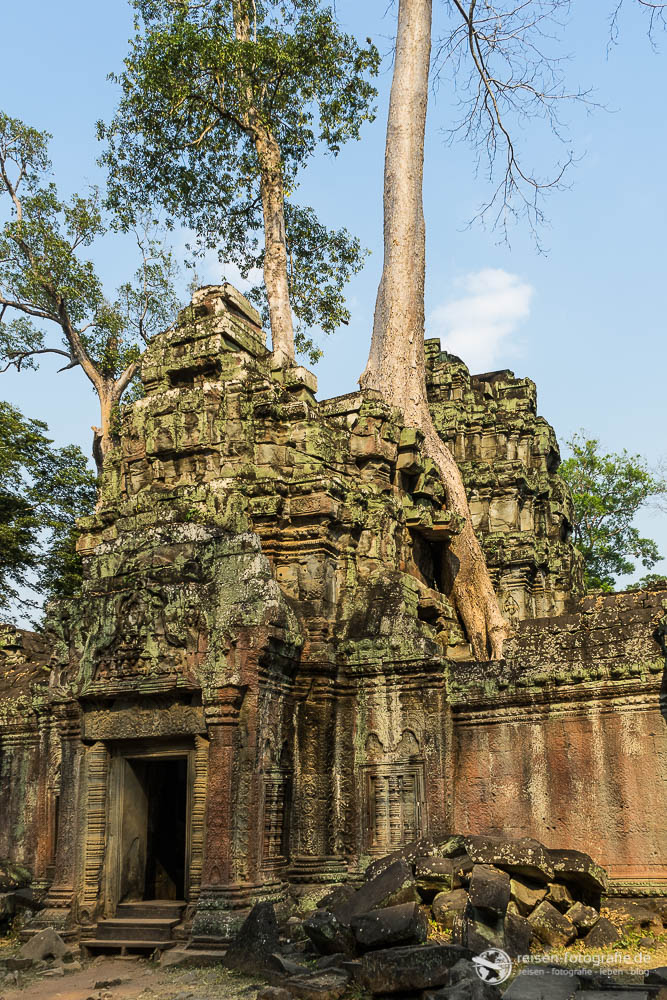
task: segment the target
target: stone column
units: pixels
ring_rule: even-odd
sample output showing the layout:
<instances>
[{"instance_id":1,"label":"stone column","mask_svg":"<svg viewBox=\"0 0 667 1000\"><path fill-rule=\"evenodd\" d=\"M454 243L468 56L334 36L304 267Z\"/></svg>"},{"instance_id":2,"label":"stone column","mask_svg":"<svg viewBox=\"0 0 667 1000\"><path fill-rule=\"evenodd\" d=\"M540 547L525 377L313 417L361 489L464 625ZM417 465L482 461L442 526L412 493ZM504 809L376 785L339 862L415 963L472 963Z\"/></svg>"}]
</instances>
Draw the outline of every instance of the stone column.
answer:
<instances>
[{"instance_id":1,"label":"stone column","mask_svg":"<svg viewBox=\"0 0 667 1000\"><path fill-rule=\"evenodd\" d=\"M205 714L209 738L207 798L201 888L192 930L193 942L204 944L218 943L228 939L235 930L234 910L245 904L241 887L234 885L232 879L232 848L234 817L234 763L238 745L238 732L240 711L247 687L236 685L226 685L211 692Z\"/></svg>"},{"instance_id":2,"label":"stone column","mask_svg":"<svg viewBox=\"0 0 667 1000\"><path fill-rule=\"evenodd\" d=\"M73 906L75 893L77 852L80 846L78 842L79 837L78 808L81 760L83 748L81 741L81 732L79 708L75 703L53 705L62 747L61 768L61 788L59 808L54 880L45 901L46 907L31 924L31 928L53 927L62 935L74 934Z\"/></svg>"},{"instance_id":3,"label":"stone column","mask_svg":"<svg viewBox=\"0 0 667 1000\"><path fill-rule=\"evenodd\" d=\"M288 874L290 883L309 884L330 884L341 880L347 875L347 867L343 859L334 853L337 831L333 830L335 810L332 765L332 749L335 745L336 725L336 696L329 681L313 685L306 698L302 699L298 710L297 735L298 759L296 765L293 811L295 826L292 838L293 850Z\"/></svg>"}]
</instances>

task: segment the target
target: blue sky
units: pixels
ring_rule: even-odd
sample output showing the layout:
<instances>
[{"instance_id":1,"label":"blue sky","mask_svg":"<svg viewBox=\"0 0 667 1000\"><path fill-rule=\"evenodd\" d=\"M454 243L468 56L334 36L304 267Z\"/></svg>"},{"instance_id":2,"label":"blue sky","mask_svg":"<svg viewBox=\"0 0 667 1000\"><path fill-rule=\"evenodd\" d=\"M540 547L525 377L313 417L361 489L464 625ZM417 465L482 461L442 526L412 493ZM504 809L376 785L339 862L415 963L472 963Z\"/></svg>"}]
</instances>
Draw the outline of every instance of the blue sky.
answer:
<instances>
[{"instance_id":1,"label":"blue sky","mask_svg":"<svg viewBox=\"0 0 667 1000\"><path fill-rule=\"evenodd\" d=\"M427 336L439 336L476 371L508 367L537 381L540 412L554 425L561 442L580 427L600 438L606 449L639 452L655 465L666 457L664 400L667 365L665 245L666 218L665 167L667 149L664 104L666 34L657 34L658 52L652 50L638 3L627 0L618 45L609 48L608 0L575 0L561 51L571 56L565 73L573 86L594 87L594 97L607 108L589 113L575 106L565 112L572 147L580 158L568 175L569 190L553 193L546 205L550 225L541 234L547 253L539 254L525 226L511 231L511 246L499 243L497 234L468 222L489 191L485 178L475 176L473 153L464 145L446 146L442 133L452 122L454 99L450 85L441 85L429 109L425 186L427 233ZM97 4L76 0L59 3L36 0L8 6L3 12L4 47L0 67L0 108L54 134L52 153L56 182L66 193L104 180L94 162L99 154L94 122L111 117L117 94L105 75L120 68L131 30L131 12L124 0ZM390 67L386 60L381 78L378 119L365 130L363 141L345 148L337 159L318 158L303 177L299 199L314 206L327 224L350 228L372 252L365 269L349 286L353 322L324 344L325 356L316 368L321 398L353 390L365 363L381 262L383 149ZM95 399L80 371L55 375L56 359L47 359L40 373L3 374L0 396L19 405L27 415L46 420L57 443L77 442L88 453L92 426L97 420ZM389 50L394 15L386 0L337 0L338 16L346 28L362 37L370 35L384 52ZM128 245L111 240L96 249L96 260L110 291L134 270ZM550 162L554 149L543 129L522 132L529 165ZM646 513L639 524L667 552L667 519ZM202 278L219 281L222 269L212 260Z\"/></svg>"}]
</instances>

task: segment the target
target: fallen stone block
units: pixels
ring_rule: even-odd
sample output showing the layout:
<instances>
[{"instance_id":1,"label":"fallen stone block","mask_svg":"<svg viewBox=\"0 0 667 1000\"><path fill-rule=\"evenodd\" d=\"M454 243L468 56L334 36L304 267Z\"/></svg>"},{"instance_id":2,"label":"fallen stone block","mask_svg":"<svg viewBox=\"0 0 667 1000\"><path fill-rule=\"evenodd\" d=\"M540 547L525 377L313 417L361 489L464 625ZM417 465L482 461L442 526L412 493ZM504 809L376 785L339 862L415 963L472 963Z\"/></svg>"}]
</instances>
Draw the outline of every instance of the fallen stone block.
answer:
<instances>
[{"instance_id":1,"label":"fallen stone block","mask_svg":"<svg viewBox=\"0 0 667 1000\"><path fill-rule=\"evenodd\" d=\"M451 891L438 893L431 904L432 913L434 919L448 929L452 930L455 915L462 914L468 903L468 895L465 889L456 889Z\"/></svg>"},{"instance_id":2,"label":"fallen stone block","mask_svg":"<svg viewBox=\"0 0 667 1000\"><path fill-rule=\"evenodd\" d=\"M360 948L369 949L400 945L422 944L426 939L428 932L428 918L416 903L407 903L372 911L354 918L351 923L351 929Z\"/></svg>"},{"instance_id":3,"label":"fallen stone block","mask_svg":"<svg viewBox=\"0 0 667 1000\"><path fill-rule=\"evenodd\" d=\"M344 967L343 963L350 961L349 956L341 952L337 953L323 955L315 960L315 967L319 969L342 968Z\"/></svg>"},{"instance_id":4,"label":"fallen stone block","mask_svg":"<svg viewBox=\"0 0 667 1000\"><path fill-rule=\"evenodd\" d=\"M310 971L307 967L296 962L279 953L274 953L270 958L268 968L290 976L303 974Z\"/></svg>"},{"instance_id":5,"label":"fallen stone block","mask_svg":"<svg viewBox=\"0 0 667 1000\"><path fill-rule=\"evenodd\" d=\"M266 986L257 992L256 1000L291 1000L292 995L287 989L280 987Z\"/></svg>"},{"instance_id":6,"label":"fallen stone block","mask_svg":"<svg viewBox=\"0 0 667 1000\"><path fill-rule=\"evenodd\" d=\"M414 871L417 889L424 900L431 901L437 893L458 888L462 885L461 877L458 872L458 867L453 859L437 857L422 857L415 860Z\"/></svg>"},{"instance_id":7,"label":"fallen stone block","mask_svg":"<svg viewBox=\"0 0 667 1000\"><path fill-rule=\"evenodd\" d=\"M16 956L14 957L10 957L6 959L6 967L9 972L14 972L27 971L35 964L32 958L23 958Z\"/></svg>"},{"instance_id":8,"label":"fallen stone block","mask_svg":"<svg viewBox=\"0 0 667 1000\"><path fill-rule=\"evenodd\" d=\"M595 924L599 918L599 913L592 907L587 906L581 902L577 902L567 910L565 915L573 924L576 928L580 936L588 932Z\"/></svg>"},{"instance_id":9,"label":"fallen stone block","mask_svg":"<svg viewBox=\"0 0 667 1000\"><path fill-rule=\"evenodd\" d=\"M412 865L418 857L424 857L435 854L435 844L429 839L421 838L374 861L365 870L365 880L369 881L381 874L395 862L402 860Z\"/></svg>"},{"instance_id":10,"label":"fallen stone block","mask_svg":"<svg viewBox=\"0 0 667 1000\"><path fill-rule=\"evenodd\" d=\"M471 954L467 949L454 945L421 945L423 946L399 947L369 952L364 955L362 961L361 983L363 987L373 993L384 993L391 994L446 985L448 981L449 970L462 958L470 958Z\"/></svg>"},{"instance_id":11,"label":"fallen stone block","mask_svg":"<svg viewBox=\"0 0 667 1000\"><path fill-rule=\"evenodd\" d=\"M605 917L600 917L593 927L583 939L586 948L595 949L603 948L616 943L621 939L621 935L618 929Z\"/></svg>"},{"instance_id":12,"label":"fallen stone block","mask_svg":"<svg viewBox=\"0 0 667 1000\"><path fill-rule=\"evenodd\" d=\"M504 926L502 917L483 911L477 910L469 905L462 915L455 917L452 932L452 941L469 949L474 955L491 948L504 948Z\"/></svg>"},{"instance_id":13,"label":"fallen stone block","mask_svg":"<svg viewBox=\"0 0 667 1000\"><path fill-rule=\"evenodd\" d=\"M419 902L420 898L416 885L411 864L404 860L397 860L373 879L367 882L346 901L335 907L333 911L342 925L349 925L353 917L366 913L372 910L408 902Z\"/></svg>"},{"instance_id":14,"label":"fallen stone block","mask_svg":"<svg viewBox=\"0 0 667 1000\"><path fill-rule=\"evenodd\" d=\"M464 979L471 979L478 980L479 978L474 964L470 959L464 958L460 958L452 968L449 975L448 984L453 985Z\"/></svg>"},{"instance_id":15,"label":"fallen stone block","mask_svg":"<svg viewBox=\"0 0 667 1000\"><path fill-rule=\"evenodd\" d=\"M543 901L536 908L527 919L532 926L537 937L544 943L553 947L565 947L578 936L576 929L569 919L562 914L550 903Z\"/></svg>"},{"instance_id":16,"label":"fallen stone block","mask_svg":"<svg viewBox=\"0 0 667 1000\"><path fill-rule=\"evenodd\" d=\"M574 904L575 900L567 886L561 883L550 883L548 886L548 891L546 896L546 900L556 907L560 912L564 913Z\"/></svg>"},{"instance_id":17,"label":"fallen stone block","mask_svg":"<svg viewBox=\"0 0 667 1000\"><path fill-rule=\"evenodd\" d=\"M546 897L547 889L543 886L528 883L513 877L510 882L510 899L516 903L519 914L525 917Z\"/></svg>"},{"instance_id":18,"label":"fallen stone block","mask_svg":"<svg viewBox=\"0 0 667 1000\"><path fill-rule=\"evenodd\" d=\"M504 949L512 958L529 953L533 934L533 928L528 919L520 915L507 911L504 920Z\"/></svg>"},{"instance_id":19,"label":"fallen stone block","mask_svg":"<svg viewBox=\"0 0 667 1000\"><path fill-rule=\"evenodd\" d=\"M300 1000L338 1000L346 991L349 981L347 973L340 969L324 971L319 971L291 977L286 985L292 997L296 997Z\"/></svg>"},{"instance_id":20,"label":"fallen stone block","mask_svg":"<svg viewBox=\"0 0 667 1000\"><path fill-rule=\"evenodd\" d=\"M499 1000L502 994L498 987L482 982L476 975L474 979L464 979L453 985L430 991L425 991L422 995L422 1000Z\"/></svg>"},{"instance_id":21,"label":"fallen stone block","mask_svg":"<svg viewBox=\"0 0 667 1000\"><path fill-rule=\"evenodd\" d=\"M326 910L317 910L306 919L303 924L304 931L319 953L326 954L343 953L349 955L354 955L356 951L356 945L354 937L348 925L342 923L334 913Z\"/></svg>"},{"instance_id":22,"label":"fallen stone block","mask_svg":"<svg viewBox=\"0 0 667 1000\"><path fill-rule=\"evenodd\" d=\"M272 967L271 963L273 954L279 951L280 944L278 928L273 904L269 902L260 902L255 905L230 944L224 957L223 962L228 968L252 974Z\"/></svg>"},{"instance_id":23,"label":"fallen stone block","mask_svg":"<svg viewBox=\"0 0 667 1000\"><path fill-rule=\"evenodd\" d=\"M608 881L606 871L598 865L585 853L572 850L550 850L549 855L553 868L559 880L575 887L575 895L578 889L597 898L599 906L599 896L608 890Z\"/></svg>"},{"instance_id":24,"label":"fallen stone block","mask_svg":"<svg viewBox=\"0 0 667 1000\"><path fill-rule=\"evenodd\" d=\"M357 890L354 886L346 883L336 887L320 900L318 901L317 908L322 909L331 909L346 902L354 895Z\"/></svg>"},{"instance_id":25,"label":"fallen stone block","mask_svg":"<svg viewBox=\"0 0 667 1000\"><path fill-rule=\"evenodd\" d=\"M28 910L33 912L37 912L44 909L44 903L30 887L18 889L14 894L16 910Z\"/></svg>"},{"instance_id":26,"label":"fallen stone block","mask_svg":"<svg viewBox=\"0 0 667 1000\"><path fill-rule=\"evenodd\" d=\"M507 873L489 865L474 864L468 888L468 894L471 904L477 909L489 912L498 916L504 915L510 900L510 878Z\"/></svg>"},{"instance_id":27,"label":"fallen stone block","mask_svg":"<svg viewBox=\"0 0 667 1000\"><path fill-rule=\"evenodd\" d=\"M463 835L447 835L435 842L434 849L437 856L444 858L453 858L462 856L466 853L465 844L466 839Z\"/></svg>"},{"instance_id":28,"label":"fallen stone block","mask_svg":"<svg viewBox=\"0 0 667 1000\"><path fill-rule=\"evenodd\" d=\"M547 971L532 969L520 972L503 994L503 1000L572 1000L579 989L579 980L573 975L561 975ZM588 997L587 991L584 995Z\"/></svg>"},{"instance_id":29,"label":"fallen stone block","mask_svg":"<svg viewBox=\"0 0 667 1000\"><path fill-rule=\"evenodd\" d=\"M68 947L60 936L51 928L46 928L37 933L22 946L18 953L18 957L37 961L49 959L60 959L68 952Z\"/></svg>"},{"instance_id":30,"label":"fallen stone block","mask_svg":"<svg viewBox=\"0 0 667 1000\"><path fill-rule=\"evenodd\" d=\"M554 869L549 853L545 847L537 841L530 838L511 841L499 836L473 836L465 838L466 852L475 863L492 865L512 874L522 876L544 884L554 880Z\"/></svg>"}]
</instances>

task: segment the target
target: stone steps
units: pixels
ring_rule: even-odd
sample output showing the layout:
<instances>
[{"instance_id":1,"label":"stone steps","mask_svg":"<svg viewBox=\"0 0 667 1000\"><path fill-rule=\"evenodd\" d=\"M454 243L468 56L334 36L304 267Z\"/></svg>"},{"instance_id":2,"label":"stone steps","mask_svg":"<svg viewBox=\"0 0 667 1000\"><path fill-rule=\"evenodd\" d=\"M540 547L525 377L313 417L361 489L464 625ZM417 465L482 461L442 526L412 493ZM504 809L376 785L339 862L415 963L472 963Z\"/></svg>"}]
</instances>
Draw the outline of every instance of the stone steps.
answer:
<instances>
[{"instance_id":1,"label":"stone steps","mask_svg":"<svg viewBox=\"0 0 667 1000\"><path fill-rule=\"evenodd\" d=\"M119 904L116 910L116 916L98 921L94 937L84 940L80 943L91 953L106 952L116 952L123 956L129 952L152 952L156 950L162 951L174 947L177 942L173 938L173 931L180 921L185 902L166 900L151 900Z\"/></svg>"},{"instance_id":2,"label":"stone steps","mask_svg":"<svg viewBox=\"0 0 667 1000\"><path fill-rule=\"evenodd\" d=\"M173 928L179 923L178 919L150 918L122 918L105 919L97 924L97 939L108 940L120 939L140 941L145 940L167 941L171 939Z\"/></svg>"},{"instance_id":3,"label":"stone steps","mask_svg":"<svg viewBox=\"0 0 667 1000\"><path fill-rule=\"evenodd\" d=\"M108 952L117 952L122 956L132 952L147 952L151 954L155 951L163 951L174 947L178 942L171 940L160 940L156 941L144 940L124 940L120 939L112 940L93 938L81 940L80 944L82 948L96 954L103 951Z\"/></svg>"},{"instance_id":4,"label":"stone steps","mask_svg":"<svg viewBox=\"0 0 667 1000\"><path fill-rule=\"evenodd\" d=\"M180 920L181 915L186 901L156 900L154 901L144 901L121 903L116 907L116 918L144 919L173 919Z\"/></svg>"}]
</instances>

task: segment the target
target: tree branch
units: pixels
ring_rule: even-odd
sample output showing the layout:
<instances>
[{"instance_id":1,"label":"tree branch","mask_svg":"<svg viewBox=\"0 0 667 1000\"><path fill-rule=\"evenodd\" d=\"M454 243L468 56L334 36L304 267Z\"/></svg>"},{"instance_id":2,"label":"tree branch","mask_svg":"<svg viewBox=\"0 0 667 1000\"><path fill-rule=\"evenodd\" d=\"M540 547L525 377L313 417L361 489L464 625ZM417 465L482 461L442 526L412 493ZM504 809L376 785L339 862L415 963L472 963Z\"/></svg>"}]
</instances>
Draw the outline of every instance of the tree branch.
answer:
<instances>
[{"instance_id":1,"label":"tree branch","mask_svg":"<svg viewBox=\"0 0 667 1000\"><path fill-rule=\"evenodd\" d=\"M0 374L6 372L10 367L15 366L19 371L23 361L32 356L46 354L56 354L67 358L71 363L58 371L63 371L78 365L78 362L71 358L71 355L61 349L51 348L44 348L21 352L9 360L4 368L0 369Z\"/></svg>"}]
</instances>

